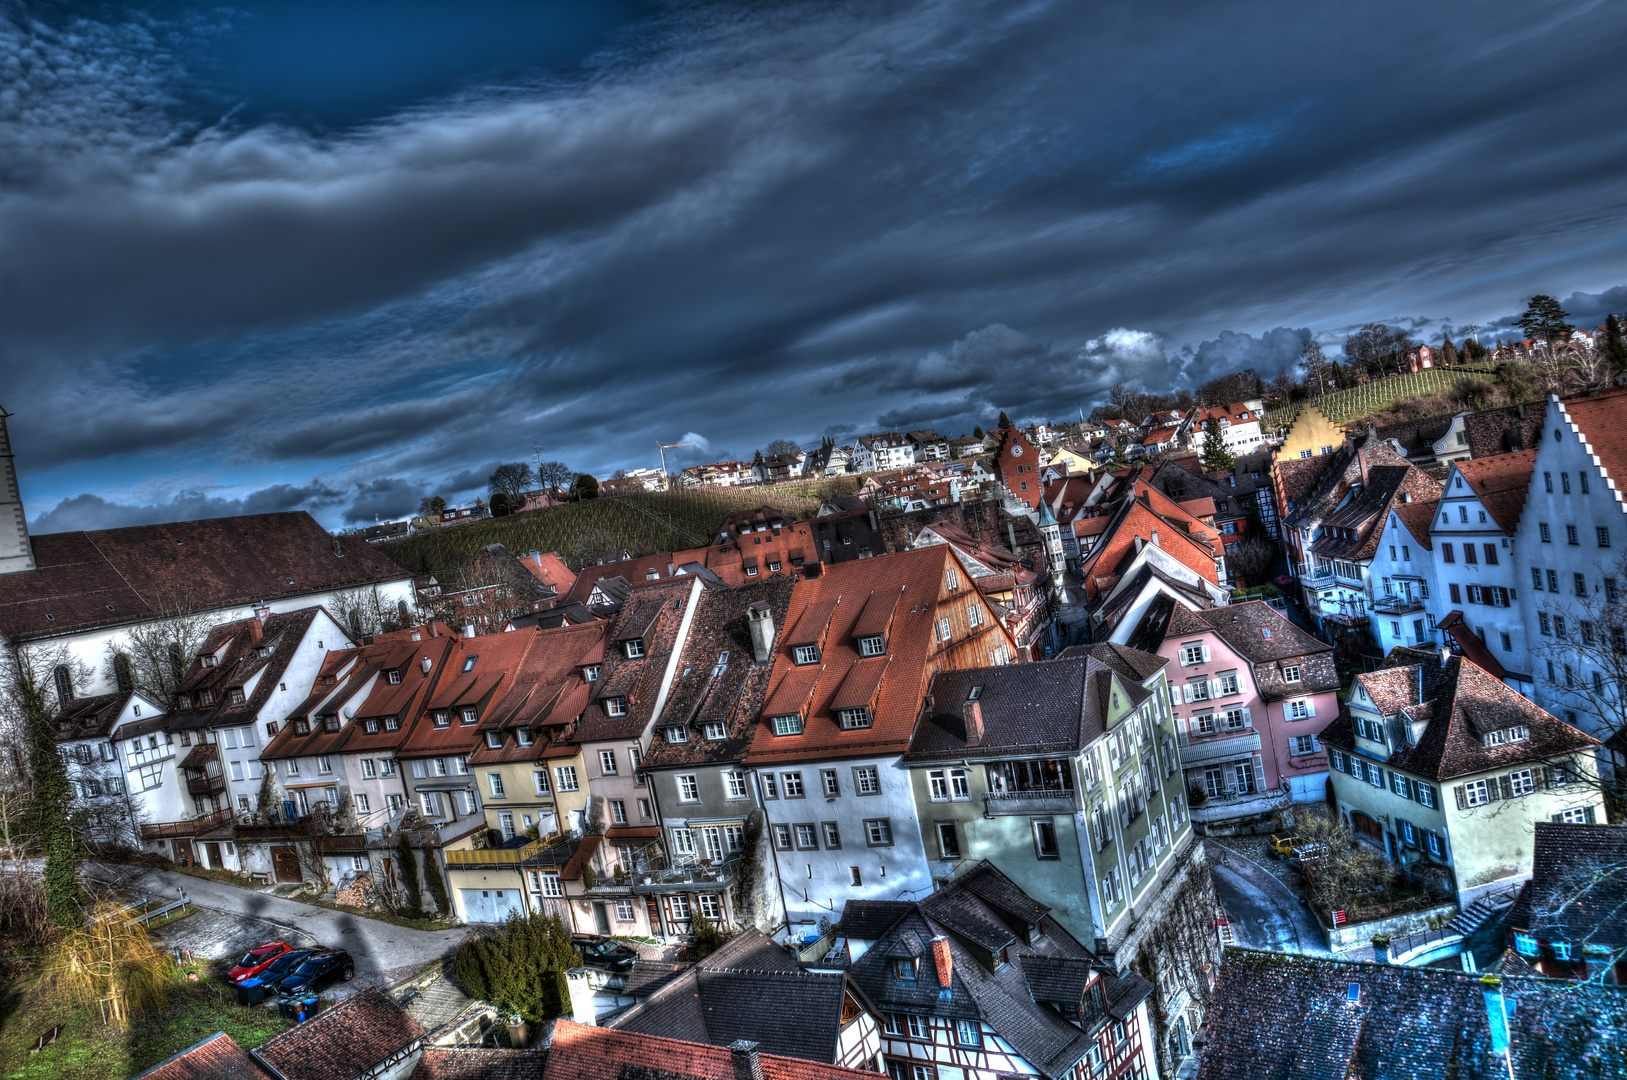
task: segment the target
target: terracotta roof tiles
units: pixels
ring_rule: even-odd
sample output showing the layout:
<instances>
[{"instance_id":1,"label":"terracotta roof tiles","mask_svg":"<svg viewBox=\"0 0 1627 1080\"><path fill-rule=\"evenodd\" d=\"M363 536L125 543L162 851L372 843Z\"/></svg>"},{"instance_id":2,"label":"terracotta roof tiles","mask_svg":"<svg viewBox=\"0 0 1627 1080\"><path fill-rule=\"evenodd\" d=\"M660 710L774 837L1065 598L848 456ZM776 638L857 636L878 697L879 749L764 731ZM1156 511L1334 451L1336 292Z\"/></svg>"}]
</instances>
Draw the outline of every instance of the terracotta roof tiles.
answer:
<instances>
[{"instance_id":1,"label":"terracotta roof tiles","mask_svg":"<svg viewBox=\"0 0 1627 1080\"><path fill-rule=\"evenodd\" d=\"M425 1037L425 1028L375 988L369 986L305 1022L274 1037L254 1053L288 1080L352 1080Z\"/></svg>"},{"instance_id":2,"label":"terracotta roof tiles","mask_svg":"<svg viewBox=\"0 0 1627 1080\"><path fill-rule=\"evenodd\" d=\"M737 1080L731 1051L727 1048L578 1024L562 1018L555 1025L552 1045L541 1080L626 1080L631 1076L644 1080ZM758 1062L763 1080L875 1080L877 1074L848 1069L809 1060L758 1053Z\"/></svg>"}]
</instances>

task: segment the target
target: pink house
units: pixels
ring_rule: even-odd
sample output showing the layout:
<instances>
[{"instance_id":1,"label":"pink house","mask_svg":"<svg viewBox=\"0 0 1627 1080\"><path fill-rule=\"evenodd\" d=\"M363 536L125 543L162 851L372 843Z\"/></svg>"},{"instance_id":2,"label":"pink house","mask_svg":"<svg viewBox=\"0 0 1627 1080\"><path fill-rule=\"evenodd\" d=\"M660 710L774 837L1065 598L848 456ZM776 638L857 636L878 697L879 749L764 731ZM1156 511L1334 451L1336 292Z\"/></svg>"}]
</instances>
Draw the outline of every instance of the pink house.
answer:
<instances>
[{"instance_id":1,"label":"pink house","mask_svg":"<svg viewBox=\"0 0 1627 1080\"><path fill-rule=\"evenodd\" d=\"M1198 611L1174 605L1159 653L1174 662L1167 669L1177 721L1180 760L1193 804L1193 820L1212 823L1262 817L1288 802L1323 802L1326 797L1327 763L1317 733L1338 711L1338 678L1330 646L1305 633L1263 602L1256 601ZM1203 792L1204 806L1198 807L1196 791Z\"/></svg>"}]
</instances>

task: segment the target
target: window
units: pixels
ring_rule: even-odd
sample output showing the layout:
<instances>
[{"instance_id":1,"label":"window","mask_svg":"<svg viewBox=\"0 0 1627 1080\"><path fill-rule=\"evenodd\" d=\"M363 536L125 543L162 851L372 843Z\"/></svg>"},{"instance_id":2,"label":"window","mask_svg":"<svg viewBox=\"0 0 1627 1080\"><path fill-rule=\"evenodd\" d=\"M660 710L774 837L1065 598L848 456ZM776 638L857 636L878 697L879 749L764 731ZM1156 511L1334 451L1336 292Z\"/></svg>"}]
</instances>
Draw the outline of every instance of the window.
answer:
<instances>
[{"instance_id":1,"label":"window","mask_svg":"<svg viewBox=\"0 0 1627 1080\"><path fill-rule=\"evenodd\" d=\"M805 794L801 772L796 772L781 774L781 780L786 798L804 798Z\"/></svg>"},{"instance_id":2,"label":"window","mask_svg":"<svg viewBox=\"0 0 1627 1080\"><path fill-rule=\"evenodd\" d=\"M632 901L628 899L620 899L616 901L616 914L618 922L631 922L635 921L634 907Z\"/></svg>"},{"instance_id":3,"label":"window","mask_svg":"<svg viewBox=\"0 0 1627 1080\"><path fill-rule=\"evenodd\" d=\"M941 859L952 860L961 858L956 826L954 822L937 822L936 827Z\"/></svg>"},{"instance_id":4,"label":"window","mask_svg":"<svg viewBox=\"0 0 1627 1080\"><path fill-rule=\"evenodd\" d=\"M1479 806L1490 801L1488 793L1487 781L1483 779L1470 782L1464 786L1465 806L1470 807Z\"/></svg>"},{"instance_id":5,"label":"window","mask_svg":"<svg viewBox=\"0 0 1627 1080\"><path fill-rule=\"evenodd\" d=\"M816 829L813 823L795 824L795 834L797 847L802 850L817 850L818 846Z\"/></svg>"},{"instance_id":6,"label":"window","mask_svg":"<svg viewBox=\"0 0 1627 1080\"><path fill-rule=\"evenodd\" d=\"M778 799L777 783L773 773L762 773L761 780L765 799Z\"/></svg>"},{"instance_id":7,"label":"window","mask_svg":"<svg viewBox=\"0 0 1627 1080\"><path fill-rule=\"evenodd\" d=\"M1509 776L1510 788L1513 796L1522 796L1530 793L1535 790L1534 785L1533 773L1530 768L1513 772Z\"/></svg>"},{"instance_id":8,"label":"window","mask_svg":"<svg viewBox=\"0 0 1627 1080\"><path fill-rule=\"evenodd\" d=\"M733 799L747 798L748 793L746 773L739 771L731 771L725 774L726 798Z\"/></svg>"},{"instance_id":9,"label":"window","mask_svg":"<svg viewBox=\"0 0 1627 1080\"><path fill-rule=\"evenodd\" d=\"M582 675L585 682L593 683L598 681L600 672L600 665L591 665L583 668Z\"/></svg>"},{"instance_id":10,"label":"window","mask_svg":"<svg viewBox=\"0 0 1627 1080\"><path fill-rule=\"evenodd\" d=\"M868 846L889 846L893 843L890 819L884 818L866 819L864 825Z\"/></svg>"},{"instance_id":11,"label":"window","mask_svg":"<svg viewBox=\"0 0 1627 1080\"><path fill-rule=\"evenodd\" d=\"M398 717L392 716L384 719L384 729L387 731L394 731L399 730L400 724Z\"/></svg>"},{"instance_id":12,"label":"window","mask_svg":"<svg viewBox=\"0 0 1627 1080\"><path fill-rule=\"evenodd\" d=\"M855 792L861 796L878 794L880 790L879 785L879 773L877 767L871 766L854 767Z\"/></svg>"},{"instance_id":13,"label":"window","mask_svg":"<svg viewBox=\"0 0 1627 1080\"><path fill-rule=\"evenodd\" d=\"M956 1018L955 1023L956 1041L958 1045L965 1047L982 1047L982 1036L980 1026L976 1020L961 1018Z\"/></svg>"},{"instance_id":14,"label":"window","mask_svg":"<svg viewBox=\"0 0 1627 1080\"><path fill-rule=\"evenodd\" d=\"M1221 696L1234 695L1240 693L1239 680L1236 672L1226 672L1219 675L1220 691Z\"/></svg>"},{"instance_id":15,"label":"window","mask_svg":"<svg viewBox=\"0 0 1627 1080\"><path fill-rule=\"evenodd\" d=\"M873 657L883 655L886 651L886 643L885 638L879 635L864 637L860 639L860 651L862 657Z\"/></svg>"},{"instance_id":16,"label":"window","mask_svg":"<svg viewBox=\"0 0 1627 1080\"><path fill-rule=\"evenodd\" d=\"M1485 543L1483 545L1485 565L1498 565L1497 550L1496 545L1492 543Z\"/></svg>"},{"instance_id":17,"label":"window","mask_svg":"<svg viewBox=\"0 0 1627 1080\"><path fill-rule=\"evenodd\" d=\"M1567 545L1575 546L1579 544L1578 531L1576 526L1571 524L1566 524Z\"/></svg>"},{"instance_id":18,"label":"window","mask_svg":"<svg viewBox=\"0 0 1627 1080\"><path fill-rule=\"evenodd\" d=\"M445 710L438 710L433 713L433 725L438 728L449 726L450 718L449 712Z\"/></svg>"},{"instance_id":19,"label":"window","mask_svg":"<svg viewBox=\"0 0 1627 1080\"><path fill-rule=\"evenodd\" d=\"M686 828L673 828L671 832L673 840L673 848L676 854L691 855L695 854L694 833Z\"/></svg>"},{"instance_id":20,"label":"window","mask_svg":"<svg viewBox=\"0 0 1627 1080\"><path fill-rule=\"evenodd\" d=\"M641 639L632 639L623 643L624 647L624 653L627 658L632 659L643 657L645 653L644 645Z\"/></svg>"},{"instance_id":21,"label":"window","mask_svg":"<svg viewBox=\"0 0 1627 1080\"><path fill-rule=\"evenodd\" d=\"M1193 701L1204 701L1210 699L1208 680L1198 679L1190 681L1187 685L1187 697Z\"/></svg>"},{"instance_id":22,"label":"window","mask_svg":"<svg viewBox=\"0 0 1627 1080\"><path fill-rule=\"evenodd\" d=\"M1555 636L1562 640L1567 640L1567 631L1564 617L1556 614L1552 618L1552 622Z\"/></svg>"},{"instance_id":23,"label":"window","mask_svg":"<svg viewBox=\"0 0 1627 1080\"><path fill-rule=\"evenodd\" d=\"M839 725L845 730L852 730L869 728L872 722L869 710L863 707L838 710Z\"/></svg>"},{"instance_id":24,"label":"window","mask_svg":"<svg viewBox=\"0 0 1627 1080\"><path fill-rule=\"evenodd\" d=\"M708 741L721 741L727 737L727 728L725 723L721 721L712 721L705 724L703 728L703 734Z\"/></svg>"},{"instance_id":25,"label":"window","mask_svg":"<svg viewBox=\"0 0 1627 1080\"><path fill-rule=\"evenodd\" d=\"M676 777L679 802L695 802L699 801L698 783L697 774L681 774Z\"/></svg>"},{"instance_id":26,"label":"window","mask_svg":"<svg viewBox=\"0 0 1627 1080\"><path fill-rule=\"evenodd\" d=\"M827 798L840 797L840 786L836 769L821 770L821 789Z\"/></svg>"},{"instance_id":27,"label":"window","mask_svg":"<svg viewBox=\"0 0 1627 1080\"><path fill-rule=\"evenodd\" d=\"M1550 529L1548 523L1539 523L1539 535L1541 543L1551 543L1551 538Z\"/></svg>"},{"instance_id":28,"label":"window","mask_svg":"<svg viewBox=\"0 0 1627 1080\"><path fill-rule=\"evenodd\" d=\"M1391 777L1391 788L1393 792L1404 798L1410 798L1409 789L1409 783L1407 778L1398 773L1392 772Z\"/></svg>"},{"instance_id":29,"label":"window","mask_svg":"<svg viewBox=\"0 0 1627 1080\"><path fill-rule=\"evenodd\" d=\"M317 758L318 771L322 774L331 774L333 771L331 757L326 755L319 755Z\"/></svg>"},{"instance_id":30,"label":"window","mask_svg":"<svg viewBox=\"0 0 1627 1080\"><path fill-rule=\"evenodd\" d=\"M1588 595L1587 591L1585 575L1579 572L1573 574L1573 584L1575 595L1584 598Z\"/></svg>"},{"instance_id":31,"label":"window","mask_svg":"<svg viewBox=\"0 0 1627 1080\"><path fill-rule=\"evenodd\" d=\"M420 800L422 811L426 817L434 818L439 817L439 811L438 800L433 792L420 792Z\"/></svg>"},{"instance_id":32,"label":"window","mask_svg":"<svg viewBox=\"0 0 1627 1080\"><path fill-rule=\"evenodd\" d=\"M1463 560L1465 564L1473 565L1477 563L1476 552L1473 543L1465 542L1463 546Z\"/></svg>"},{"instance_id":33,"label":"window","mask_svg":"<svg viewBox=\"0 0 1627 1080\"><path fill-rule=\"evenodd\" d=\"M1413 785L1415 789L1415 796L1419 804L1432 809L1438 807L1438 800L1436 791L1433 786L1415 781Z\"/></svg>"},{"instance_id":34,"label":"window","mask_svg":"<svg viewBox=\"0 0 1627 1080\"><path fill-rule=\"evenodd\" d=\"M575 766L571 765L555 766L555 773L557 784L557 789L562 792L579 790L577 772Z\"/></svg>"},{"instance_id":35,"label":"window","mask_svg":"<svg viewBox=\"0 0 1627 1080\"><path fill-rule=\"evenodd\" d=\"M1286 714L1288 720L1296 720L1308 718L1314 715L1310 710L1307 699L1296 699L1287 703Z\"/></svg>"},{"instance_id":36,"label":"window","mask_svg":"<svg viewBox=\"0 0 1627 1080\"><path fill-rule=\"evenodd\" d=\"M840 850L841 844L839 828L837 822L823 822L822 827L825 847L830 850Z\"/></svg>"},{"instance_id":37,"label":"window","mask_svg":"<svg viewBox=\"0 0 1627 1080\"><path fill-rule=\"evenodd\" d=\"M1319 740L1316 735L1293 736L1290 741L1290 750L1292 755L1310 755L1316 753L1320 748Z\"/></svg>"},{"instance_id":38,"label":"window","mask_svg":"<svg viewBox=\"0 0 1627 1080\"><path fill-rule=\"evenodd\" d=\"M506 798L503 778L501 774L497 772L489 772L488 777L489 789L492 798Z\"/></svg>"},{"instance_id":39,"label":"window","mask_svg":"<svg viewBox=\"0 0 1627 1080\"><path fill-rule=\"evenodd\" d=\"M602 773L606 775L613 775L617 774L617 763L614 750L607 749L600 752L601 766Z\"/></svg>"},{"instance_id":40,"label":"window","mask_svg":"<svg viewBox=\"0 0 1627 1080\"><path fill-rule=\"evenodd\" d=\"M487 731L485 737L485 743L488 748L497 749L501 749L503 737L501 732L497 731Z\"/></svg>"},{"instance_id":41,"label":"window","mask_svg":"<svg viewBox=\"0 0 1627 1080\"><path fill-rule=\"evenodd\" d=\"M1603 548L1609 548L1610 544L1609 531L1607 527L1603 526L1597 526L1596 529L1598 547Z\"/></svg>"},{"instance_id":42,"label":"window","mask_svg":"<svg viewBox=\"0 0 1627 1080\"><path fill-rule=\"evenodd\" d=\"M792 846L792 840L790 826L785 824L774 824L773 832L775 847L779 850L790 850Z\"/></svg>"},{"instance_id":43,"label":"window","mask_svg":"<svg viewBox=\"0 0 1627 1080\"><path fill-rule=\"evenodd\" d=\"M806 665L817 663L820 658L820 652L817 645L797 645L793 650L794 663L798 665Z\"/></svg>"},{"instance_id":44,"label":"window","mask_svg":"<svg viewBox=\"0 0 1627 1080\"><path fill-rule=\"evenodd\" d=\"M611 800L610 803L612 823L616 825L623 825L627 824L627 818L624 801L620 800Z\"/></svg>"},{"instance_id":45,"label":"window","mask_svg":"<svg viewBox=\"0 0 1627 1080\"><path fill-rule=\"evenodd\" d=\"M1554 490L1551 472L1544 472L1544 477L1545 491L1551 494Z\"/></svg>"},{"instance_id":46,"label":"window","mask_svg":"<svg viewBox=\"0 0 1627 1080\"><path fill-rule=\"evenodd\" d=\"M1054 823L1051 819L1039 819L1032 823L1037 858L1044 860L1059 859L1060 855Z\"/></svg>"},{"instance_id":47,"label":"window","mask_svg":"<svg viewBox=\"0 0 1627 1080\"><path fill-rule=\"evenodd\" d=\"M1449 564L1455 562L1453 545L1449 542L1442 544L1443 561Z\"/></svg>"},{"instance_id":48,"label":"window","mask_svg":"<svg viewBox=\"0 0 1627 1080\"><path fill-rule=\"evenodd\" d=\"M1283 668L1283 677L1285 682L1290 683L1296 683L1300 682L1302 678L1300 665L1288 665Z\"/></svg>"},{"instance_id":49,"label":"window","mask_svg":"<svg viewBox=\"0 0 1627 1080\"><path fill-rule=\"evenodd\" d=\"M725 826L723 830L727 849L730 853L738 853L744 849L745 831L744 825L735 824ZM647 807L647 802L640 799L641 807Z\"/></svg>"},{"instance_id":50,"label":"window","mask_svg":"<svg viewBox=\"0 0 1627 1080\"><path fill-rule=\"evenodd\" d=\"M1533 588L1538 591L1542 591L1543 587L1543 582L1542 571L1538 568L1533 567L1531 570L1533 582Z\"/></svg>"},{"instance_id":51,"label":"window","mask_svg":"<svg viewBox=\"0 0 1627 1080\"><path fill-rule=\"evenodd\" d=\"M775 736L784 736L802 734L804 727L802 717L796 714L774 716L770 718Z\"/></svg>"},{"instance_id":52,"label":"window","mask_svg":"<svg viewBox=\"0 0 1627 1080\"><path fill-rule=\"evenodd\" d=\"M548 778L548 774L546 770L533 770L534 793L539 796L545 795L550 793L550 787Z\"/></svg>"},{"instance_id":53,"label":"window","mask_svg":"<svg viewBox=\"0 0 1627 1080\"><path fill-rule=\"evenodd\" d=\"M1183 645L1181 653L1181 663L1185 666L1193 666L1204 662L1204 646L1200 643Z\"/></svg>"},{"instance_id":54,"label":"window","mask_svg":"<svg viewBox=\"0 0 1627 1080\"><path fill-rule=\"evenodd\" d=\"M627 712L625 699L617 697L605 699L604 706L605 711L608 716L615 717L624 716Z\"/></svg>"},{"instance_id":55,"label":"window","mask_svg":"<svg viewBox=\"0 0 1627 1080\"><path fill-rule=\"evenodd\" d=\"M943 617L937 621L935 630L936 638L939 642L946 642L950 640L952 636L951 620L947 617Z\"/></svg>"},{"instance_id":56,"label":"window","mask_svg":"<svg viewBox=\"0 0 1627 1080\"><path fill-rule=\"evenodd\" d=\"M1541 633L1545 635L1551 635L1551 621L1548 613L1539 611L1538 614L1539 628Z\"/></svg>"}]
</instances>

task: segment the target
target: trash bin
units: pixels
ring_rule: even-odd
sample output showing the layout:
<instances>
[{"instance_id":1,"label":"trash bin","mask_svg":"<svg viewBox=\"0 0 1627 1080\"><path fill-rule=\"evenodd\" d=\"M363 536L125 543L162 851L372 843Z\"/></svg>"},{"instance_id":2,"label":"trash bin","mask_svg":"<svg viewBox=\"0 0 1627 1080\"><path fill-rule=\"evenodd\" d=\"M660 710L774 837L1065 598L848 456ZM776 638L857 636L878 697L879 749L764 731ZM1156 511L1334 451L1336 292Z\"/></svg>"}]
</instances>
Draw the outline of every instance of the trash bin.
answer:
<instances>
[{"instance_id":1,"label":"trash bin","mask_svg":"<svg viewBox=\"0 0 1627 1080\"><path fill-rule=\"evenodd\" d=\"M316 1015L319 999L315 995L299 999L295 1006L295 1020L302 1023Z\"/></svg>"},{"instance_id":2,"label":"trash bin","mask_svg":"<svg viewBox=\"0 0 1627 1080\"><path fill-rule=\"evenodd\" d=\"M251 978L237 984L237 996L238 1004L244 1006L258 1005L266 999L268 988L262 980L255 978Z\"/></svg>"},{"instance_id":3,"label":"trash bin","mask_svg":"<svg viewBox=\"0 0 1627 1080\"><path fill-rule=\"evenodd\" d=\"M277 1004L278 1013L283 1018L290 1021L294 1021L296 1014L296 1003L294 999L285 997L279 1000Z\"/></svg>"}]
</instances>

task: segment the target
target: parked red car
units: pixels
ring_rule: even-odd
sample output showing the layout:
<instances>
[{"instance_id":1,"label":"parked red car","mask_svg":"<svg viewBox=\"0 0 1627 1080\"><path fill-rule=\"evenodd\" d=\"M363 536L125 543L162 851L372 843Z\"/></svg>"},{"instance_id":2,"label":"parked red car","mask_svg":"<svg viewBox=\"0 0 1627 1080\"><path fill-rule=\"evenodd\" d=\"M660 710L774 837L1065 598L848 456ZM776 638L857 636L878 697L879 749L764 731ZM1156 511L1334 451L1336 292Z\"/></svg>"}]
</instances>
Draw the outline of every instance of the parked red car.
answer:
<instances>
[{"instance_id":1,"label":"parked red car","mask_svg":"<svg viewBox=\"0 0 1627 1080\"><path fill-rule=\"evenodd\" d=\"M235 984L259 975L277 958L290 951L291 946L280 940L265 943L247 952L229 973L229 981Z\"/></svg>"}]
</instances>

